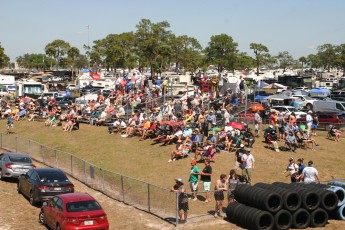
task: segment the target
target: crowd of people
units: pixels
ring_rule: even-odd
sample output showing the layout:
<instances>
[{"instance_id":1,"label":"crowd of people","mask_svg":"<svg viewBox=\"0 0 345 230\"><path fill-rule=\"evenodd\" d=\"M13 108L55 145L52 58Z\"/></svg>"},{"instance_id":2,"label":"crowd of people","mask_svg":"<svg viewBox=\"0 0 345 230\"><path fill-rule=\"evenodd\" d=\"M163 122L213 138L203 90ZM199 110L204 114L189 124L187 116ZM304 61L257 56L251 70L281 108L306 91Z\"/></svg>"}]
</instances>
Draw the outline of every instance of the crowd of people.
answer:
<instances>
[{"instance_id":1,"label":"crowd of people","mask_svg":"<svg viewBox=\"0 0 345 230\"><path fill-rule=\"evenodd\" d=\"M262 114L257 110L254 115L254 131L245 123L238 121L233 125L229 123L234 120L233 115L245 101L240 100L243 88L241 79L236 90L227 89L222 93L204 94L202 88L196 86L193 95L188 96L187 93L180 98L166 98L161 104L164 91L164 87L154 87L150 88L148 84L132 84L130 89L120 84L105 97L100 94L97 100L91 100L83 106L74 103L63 110L52 96L35 100L25 97L17 98L12 106L2 99L1 104L5 109L1 116L8 118L8 126L13 127L13 120L26 118L30 121L42 119L47 127L61 126L64 132L71 132L80 128L79 123L84 122L98 126L107 125L109 134L118 133L124 138L138 137L138 140L143 141L149 138L164 145L176 144L175 148L171 153L168 162L172 162L190 157L191 166L189 180L190 190L189 194L181 177L176 179L171 191L179 193L179 217L181 222L187 221L189 207L188 200L198 200L199 178L202 182L205 198L202 202L209 203L213 192L215 201L215 217L221 217L225 191L228 202L234 202L234 196L233 192L237 184L242 183L252 184L252 173L255 163L253 152L257 138L259 138L264 127ZM310 110L306 119L306 125L297 123L296 117L293 112L286 118L276 111L271 111L269 118L269 125L264 131L264 141L273 147L275 151L280 152L280 141L294 152L299 148L316 150L318 144L316 140L317 117ZM319 182L317 170L312 169L313 161L308 162L308 167L302 169L303 159L299 159L296 165L292 157L286 171L291 178L291 182L303 181L308 182ZM211 162L215 164L217 153L221 151L234 152L235 162L228 175L222 173L214 184L214 190L211 186L212 170ZM335 135L339 141L340 132L335 130ZM201 171L198 166L198 162L205 165ZM136 78L132 75L131 81ZM239 169L243 173L237 173ZM62 122L66 123L62 127Z\"/></svg>"}]
</instances>

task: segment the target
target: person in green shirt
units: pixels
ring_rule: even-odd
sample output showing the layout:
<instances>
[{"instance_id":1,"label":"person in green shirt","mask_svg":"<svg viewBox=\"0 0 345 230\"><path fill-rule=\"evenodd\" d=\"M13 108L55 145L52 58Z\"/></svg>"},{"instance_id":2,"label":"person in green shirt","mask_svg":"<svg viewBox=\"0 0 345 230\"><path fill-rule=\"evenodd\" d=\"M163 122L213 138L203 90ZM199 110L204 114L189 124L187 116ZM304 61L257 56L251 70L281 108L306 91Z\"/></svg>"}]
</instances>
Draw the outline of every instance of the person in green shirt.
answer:
<instances>
[{"instance_id":1,"label":"person in green shirt","mask_svg":"<svg viewBox=\"0 0 345 230\"><path fill-rule=\"evenodd\" d=\"M196 164L197 164L197 162L194 158L191 162L191 168L189 181L190 183L190 187L193 194L191 199L195 200L193 201L197 200L198 182L200 171L200 170Z\"/></svg>"}]
</instances>

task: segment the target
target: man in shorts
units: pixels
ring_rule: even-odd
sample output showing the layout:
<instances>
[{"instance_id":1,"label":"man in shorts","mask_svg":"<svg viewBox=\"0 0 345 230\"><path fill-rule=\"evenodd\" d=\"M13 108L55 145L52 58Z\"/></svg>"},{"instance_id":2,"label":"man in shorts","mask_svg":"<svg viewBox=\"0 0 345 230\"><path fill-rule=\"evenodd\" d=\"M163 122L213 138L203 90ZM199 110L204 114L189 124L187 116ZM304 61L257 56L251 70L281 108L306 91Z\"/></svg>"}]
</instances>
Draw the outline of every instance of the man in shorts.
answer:
<instances>
[{"instance_id":1,"label":"man in shorts","mask_svg":"<svg viewBox=\"0 0 345 230\"><path fill-rule=\"evenodd\" d=\"M11 134L12 133L13 125L13 117L12 113L9 113L7 117L7 122L6 126L7 130L7 134Z\"/></svg>"},{"instance_id":2,"label":"man in shorts","mask_svg":"<svg viewBox=\"0 0 345 230\"><path fill-rule=\"evenodd\" d=\"M204 191L206 192L205 196L206 195L204 203L207 203L211 201L210 198L210 194L209 194L211 182L212 168L210 164L210 160L208 159L207 158L204 162L205 166L201 173L201 179L203 182Z\"/></svg>"},{"instance_id":3,"label":"man in shorts","mask_svg":"<svg viewBox=\"0 0 345 230\"><path fill-rule=\"evenodd\" d=\"M313 167L313 161L309 161L308 163L308 167L305 167L302 172L301 176L301 180L304 181L305 184L313 184L317 183L320 184L320 177L318 172L316 168Z\"/></svg>"},{"instance_id":4,"label":"man in shorts","mask_svg":"<svg viewBox=\"0 0 345 230\"><path fill-rule=\"evenodd\" d=\"M182 179L180 178L176 179L175 180L176 184L171 188L171 192L179 193L178 200L178 205L179 209L178 213L179 217L179 222L181 223L185 223L187 220L189 207L188 202L188 198L186 193L185 192L185 187Z\"/></svg>"},{"instance_id":5,"label":"man in shorts","mask_svg":"<svg viewBox=\"0 0 345 230\"><path fill-rule=\"evenodd\" d=\"M197 164L196 160L193 159L191 162L191 168L189 181L190 183L190 188L193 194L191 198L192 199L195 201L197 200L198 182L198 175L200 174L200 170L196 164Z\"/></svg>"}]
</instances>

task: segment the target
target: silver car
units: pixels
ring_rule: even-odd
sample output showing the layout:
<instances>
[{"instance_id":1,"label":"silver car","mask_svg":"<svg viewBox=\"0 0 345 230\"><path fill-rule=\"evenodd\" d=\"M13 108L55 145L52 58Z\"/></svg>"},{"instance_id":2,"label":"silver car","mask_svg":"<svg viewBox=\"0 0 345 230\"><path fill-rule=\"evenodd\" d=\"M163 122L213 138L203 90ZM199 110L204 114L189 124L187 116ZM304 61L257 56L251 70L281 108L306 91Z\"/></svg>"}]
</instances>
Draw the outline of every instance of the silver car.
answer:
<instances>
[{"instance_id":1,"label":"silver car","mask_svg":"<svg viewBox=\"0 0 345 230\"><path fill-rule=\"evenodd\" d=\"M28 155L19 153L7 152L5 152L0 154L0 180L2 180L5 178L18 178L20 175L24 174L31 169L36 167L33 163L31 158Z\"/></svg>"}]
</instances>

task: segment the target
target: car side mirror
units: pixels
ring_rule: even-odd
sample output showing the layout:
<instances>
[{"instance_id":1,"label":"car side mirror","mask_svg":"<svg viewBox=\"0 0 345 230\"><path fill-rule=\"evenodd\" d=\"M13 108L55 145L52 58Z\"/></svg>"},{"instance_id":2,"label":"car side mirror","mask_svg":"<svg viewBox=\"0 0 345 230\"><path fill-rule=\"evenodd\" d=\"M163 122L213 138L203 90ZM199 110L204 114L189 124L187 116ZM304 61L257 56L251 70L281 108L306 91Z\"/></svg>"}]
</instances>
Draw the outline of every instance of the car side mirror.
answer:
<instances>
[{"instance_id":1,"label":"car side mirror","mask_svg":"<svg viewBox=\"0 0 345 230\"><path fill-rule=\"evenodd\" d=\"M48 206L48 202L44 202L43 201L42 206Z\"/></svg>"}]
</instances>

